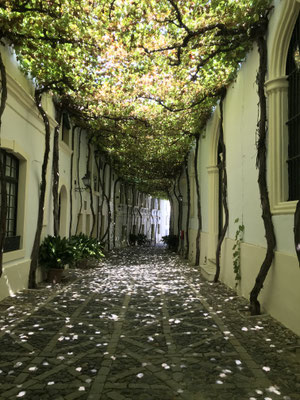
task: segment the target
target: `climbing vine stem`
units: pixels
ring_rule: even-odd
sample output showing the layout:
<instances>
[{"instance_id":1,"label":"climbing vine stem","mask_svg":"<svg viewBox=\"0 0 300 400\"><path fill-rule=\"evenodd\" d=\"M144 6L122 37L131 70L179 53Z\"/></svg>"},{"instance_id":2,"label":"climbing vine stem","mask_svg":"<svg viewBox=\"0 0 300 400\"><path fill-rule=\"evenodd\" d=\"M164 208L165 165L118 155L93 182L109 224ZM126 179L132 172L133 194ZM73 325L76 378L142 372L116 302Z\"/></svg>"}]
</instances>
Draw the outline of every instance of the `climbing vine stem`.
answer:
<instances>
[{"instance_id":1,"label":"climbing vine stem","mask_svg":"<svg viewBox=\"0 0 300 400\"><path fill-rule=\"evenodd\" d=\"M195 181L196 185L196 195L197 213L197 217L198 223L196 241L196 248L195 265L198 266L200 262L201 243L200 242L201 238L202 222L201 197L200 196L200 185L198 171L198 164L200 135L198 134L196 137L196 142L194 160Z\"/></svg>"},{"instance_id":2,"label":"climbing vine stem","mask_svg":"<svg viewBox=\"0 0 300 400\"><path fill-rule=\"evenodd\" d=\"M260 314L260 304L258 300L258 296L263 286L265 280L274 258L276 243L276 239L274 230L267 186L267 165L266 161L267 115L265 88L264 88L267 69L267 45L264 35L260 35L257 40L259 55L259 69L257 75L257 79L259 102L259 106L260 118L258 122L257 162L258 172L258 183L260 195L262 211L262 215L265 231L265 235L267 242L267 250L266 255L255 281L255 284L250 294L250 309L251 315L255 315Z\"/></svg>"},{"instance_id":3,"label":"climbing vine stem","mask_svg":"<svg viewBox=\"0 0 300 400\"><path fill-rule=\"evenodd\" d=\"M45 145L43 161L41 175L41 181L39 189L40 190L39 197L37 224L31 255L31 261L30 265L29 274L28 287L32 289L36 288L36 271L38 264L38 258L40 239L42 230L44 215L44 211L46 188L47 182L46 178L48 162L50 150L50 125L48 117L42 105L42 94L48 89L36 89L35 94L35 102L39 112L41 115L43 120L45 131Z\"/></svg>"},{"instance_id":4,"label":"climbing vine stem","mask_svg":"<svg viewBox=\"0 0 300 400\"><path fill-rule=\"evenodd\" d=\"M300 200L299 200L296 207L294 218L294 236L295 248L298 259L299 265L300 267Z\"/></svg>"},{"instance_id":5,"label":"climbing vine stem","mask_svg":"<svg viewBox=\"0 0 300 400\"><path fill-rule=\"evenodd\" d=\"M189 240L189 229L190 217L191 197L190 180L188 166L188 155L185 159L185 164L184 166L186 175L187 189L187 210L186 229L186 235L185 233L186 241L186 246L184 256L187 260L188 259L189 253L189 245L190 247Z\"/></svg>"},{"instance_id":6,"label":"climbing vine stem","mask_svg":"<svg viewBox=\"0 0 300 400\"><path fill-rule=\"evenodd\" d=\"M227 181L226 158L226 148L224 140L223 121L223 102L226 94L226 90L224 90L220 102L220 112L221 116L220 127L220 135L219 142L221 149L222 158L219 164L219 173L221 178L220 180L221 184L222 200L222 209L219 211L222 212L224 211L225 217L224 224L221 230L217 246L216 253L216 271L214 279L214 282L218 282L220 273L220 265L221 249L229 223L229 213L227 199Z\"/></svg>"},{"instance_id":7,"label":"climbing vine stem","mask_svg":"<svg viewBox=\"0 0 300 400\"><path fill-rule=\"evenodd\" d=\"M56 121L57 123L54 130L53 147L52 171L53 179L52 187L53 201L53 222L54 234L56 237L59 233L60 224L59 217L60 219L59 210L59 192L58 194L59 186L59 134L61 125L62 113L61 105L56 103Z\"/></svg>"}]
</instances>

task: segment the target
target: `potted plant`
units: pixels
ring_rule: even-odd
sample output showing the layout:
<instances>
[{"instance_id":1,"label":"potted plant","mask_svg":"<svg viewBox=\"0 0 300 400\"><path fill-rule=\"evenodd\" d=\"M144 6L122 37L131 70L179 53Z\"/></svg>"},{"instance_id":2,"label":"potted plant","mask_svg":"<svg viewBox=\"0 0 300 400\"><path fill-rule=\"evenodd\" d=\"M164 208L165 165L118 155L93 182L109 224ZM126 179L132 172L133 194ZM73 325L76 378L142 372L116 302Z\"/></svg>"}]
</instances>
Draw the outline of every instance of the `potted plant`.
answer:
<instances>
[{"instance_id":1,"label":"potted plant","mask_svg":"<svg viewBox=\"0 0 300 400\"><path fill-rule=\"evenodd\" d=\"M130 233L129 236L129 245L131 246L135 246L137 241L137 235L136 235L132 233Z\"/></svg>"},{"instance_id":2,"label":"potted plant","mask_svg":"<svg viewBox=\"0 0 300 400\"><path fill-rule=\"evenodd\" d=\"M168 249L172 251L176 251L178 247L179 241L179 239L177 235L165 235L167 236L163 236L161 240L163 241L163 243L167 245Z\"/></svg>"},{"instance_id":3,"label":"potted plant","mask_svg":"<svg viewBox=\"0 0 300 400\"><path fill-rule=\"evenodd\" d=\"M73 256L72 249L67 238L58 236L53 236L49 235L45 237L39 248L39 263L42 267L46 269L47 273L47 280L52 283L59 283L62 277L63 271L66 265L72 262Z\"/></svg>"},{"instance_id":4,"label":"potted plant","mask_svg":"<svg viewBox=\"0 0 300 400\"><path fill-rule=\"evenodd\" d=\"M98 239L90 237L82 233L71 236L69 240L69 244L72 250L73 257L72 264L77 267L86 268L92 264L90 264L91 260L100 260L100 258L104 257L103 250L103 246Z\"/></svg>"},{"instance_id":5,"label":"potted plant","mask_svg":"<svg viewBox=\"0 0 300 400\"><path fill-rule=\"evenodd\" d=\"M147 241L147 236L143 234L139 233L137 236L137 244L140 246L145 245Z\"/></svg>"}]
</instances>

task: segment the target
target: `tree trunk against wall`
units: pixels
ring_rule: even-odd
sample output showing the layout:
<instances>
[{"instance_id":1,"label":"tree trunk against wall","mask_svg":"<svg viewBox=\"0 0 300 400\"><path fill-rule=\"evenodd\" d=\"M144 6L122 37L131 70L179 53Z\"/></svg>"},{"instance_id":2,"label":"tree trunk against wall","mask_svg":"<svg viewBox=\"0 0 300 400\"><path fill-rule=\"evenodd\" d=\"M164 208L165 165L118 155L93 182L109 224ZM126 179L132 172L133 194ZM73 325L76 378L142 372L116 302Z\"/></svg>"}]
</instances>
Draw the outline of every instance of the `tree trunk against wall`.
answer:
<instances>
[{"instance_id":1,"label":"tree trunk against wall","mask_svg":"<svg viewBox=\"0 0 300 400\"><path fill-rule=\"evenodd\" d=\"M31 261L30 265L28 287L32 289L36 288L36 272L38 264L38 257L40 241L43 223L46 188L46 176L49 156L50 150L50 124L47 115L42 106L42 95L45 90L41 89L35 89L35 102L38 109L42 117L44 123L45 131L45 146L41 177L40 190L39 204L38 209L37 226L31 254Z\"/></svg>"},{"instance_id":2,"label":"tree trunk against wall","mask_svg":"<svg viewBox=\"0 0 300 400\"><path fill-rule=\"evenodd\" d=\"M177 233L179 239L180 233L180 201L178 195L177 197L176 188L176 181L174 182L173 191L174 195L177 201L178 207L177 225ZM174 226L175 224L175 219L174 221ZM174 214L175 216L175 211Z\"/></svg>"},{"instance_id":3,"label":"tree trunk against wall","mask_svg":"<svg viewBox=\"0 0 300 400\"><path fill-rule=\"evenodd\" d=\"M116 211L116 187L117 183L121 180L118 177L114 183L113 194L113 208L114 212L113 217L113 247L117 246L116 245L116 220L117 216Z\"/></svg>"},{"instance_id":4,"label":"tree trunk against wall","mask_svg":"<svg viewBox=\"0 0 300 400\"><path fill-rule=\"evenodd\" d=\"M169 235L173 235L174 233L174 204L172 196L169 190L170 189L167 189L167 193L170 204L170 212L169 229Z\"/></svg>"},{"instance_id":5,"label":"tree trunk against wall","mask_svg":"<svg viewBox=\"0 0 300 400\"><path fill-rule=\"evenodd\" d=\"M142 206L141 206L139 207L138 208L138 212L140 219L140 221L138 233L141 234L142 226L142 218L143 220L141 210Z\"/></svg>"},{"instance_id":6,"label":"tree trunk against wall","mask_svg":"<svg viewBox=\"0 0 300 400\"><path fill-rule=\"evenodd\" d=\"M101 240L102 220L103 209L104 199L103 185L101 177L101 161L97 153L97 156L95 156L95 160L97 168L97 172L99 185L99 193L101 189L101 203L99 204L98 211L98 220L97 237ZM100 203L100 199L99 197L99 201Z\"/></svg>"},{"instance_id":7,"label":"tree trunk against wall","mask_svg":"<svg viewBox=\"0 0 300 400\"><path fill-rule=\"evenodd\" d=\"M0 277L2 276L3 268L3 250L5 238L6 228L7 203L7 195L5 177L5 166L2 161L0 156L0 171L1 193L1 198L0 202L1 206L0 215ZM7 84L6 69L0 52L0 62L1 84L1 92L0 115L0 131L1 133L2 121L2 117L6 106L7 96Z\"/></svg>"},{"instance_id":8,"label":"tree trunk against wall","mask_svg":"<svg viewBox=\"0 0 300 400\"><path fill-rule=\"evenodd\" d=\"M224 224L221 231L217 246L216 253L216 271L214 279L214 282L218 282L220 273L220 259L222 243L223 243L228 226L229 222L229 213L227 201L227 181L226 158L226 148L224 140L223 121L223 101L226 93L224 93L221 98L220 105L220 113L221 117L220 126L220 136L219 141L222 151L222 159L219 166L219 174L221 174L222 203L225 215L225 219Z\"/></svg>"},{"instance_id":9,"label":"tree trunk against wall","mask_svg":"<svg viewBox=\"0 0 300 400\"><path fill-rule=\"evenodd\" d=\"M187 201L188 203L187 208L187 212L186 231L186 235L185 233L186 241L186 245L184 257L187 259L188 259L189 255L189 233L190 213L191 199L190 184L190 180L188 166L188 155L185 159L185 169L187 185Z\"/></svg>"},{"instance_id":10,"label":"tree trunk against wall","mask_svg":"<svg viewBox=\"0 0 300 400\"><path fill-rule=\"evenodd\" d=\"M267 117L266 98L264 88L267 69L267 45L264 37L260 36L257 40L260 61L257 75L258 93L259 99L260 119L258 123L257 161L258 173L258 181L262 210L262 214L265 230L265 235L267 242L267 250L265 258L256 279L255 284L250 294L250 310L252 315L260 314L260 304L258 300L258 296L263 286L265 279L273 261L276 244L276 239L274 230L267 186L267 173L266 148L267 128L266 130Z\"/></svg>"},{"instance_id":11,"label":"tree trunk against wall","mask_svg":"<svg viewBox=\"0 0 300 400\"><path fill-rule=\"evenodd\" d=\"M198 225L197 229L196 244L195 265L199 267L200 261L201 249L201 245L200 241L201 241L202 219L201 201L200 190L200 185L198 171L198 166L199 148L200 136L199 133L196 137L196 144L195 148L194 165L195 178L196 188L196 195L197 217Z\"/></svg>"},{"instance_id":12,"label":"tree trunk against wall","mask_svg":"<svg viewBox=\"0 0 300 400\"><path fill-rule=\"evenodd\" d=\"M136 201L136 193L134 185L132 188L132 200L131 217L131 223L130 234L133 233L132 229L136 222L135 211L134 213ZM134 232L135 234L137 233L135 232Z\"/></svg>"},{"instance_id":13,"label":"tree trunk against wall","mask_svg":"<svg viewBox=\"0 0 300 400\"><path fill-rule=\"evenodd\" d=\"M294 218L294 234L295 248L298 259L299 265L300 267L300 200L299 200L296 207Z\"/></svg>"},{"instance_id":14,"label":"tree trunk against wall","mask_svg":"<svg viewBox=\"0 0 300 400\"><path fill-rule=\"evenodd\" d=\"M94 231L96 222L96 216L94 208L93 195L93 178L90 173L89 168L91 156L91 139L89 139L88 142L88 154L86 168L86 175L89 176L90 176L90 186L88 187L90 200L90 207L92 215L92 225L91 229L89 233L89 235L91 238Z\"/></svg>"},{"instance_id":15,"label":"tree trunk against wall","mask_svg":"<svg viewBox=\"0 0 300 400\"><path fill-rule=\"evenodd\" d=\"M182 169L178 178L177 185L179 193L179 194L177 197L176 190L176 182L175 180L174 189L174 194L177 200L178 204L178 247L177 252L179 253L184 250L184 237L182 240L181 237L182 223L183 211L182 207L183 208L182 204L183 200L182 199L182 195L180 189L180 181L182 173Z\"/></svg>"},{"instance_id":16,"label":"tree trunk against wall","mask_svg":"<svg viewBox=\"0 0 300 400\"><path fill-rule=\"evenodd\" d=\"M109 207L109 203L105 190L105 174L106 168L108 164L105 161L104 163L102 173L102 179L100 179L100 184L103 196L102 195L103 199L102 209L103 209L104 201L105 199L108 209ZM101 238L101 241L102 243L105 239L108 232L108 226L107 226L103 235Z\"/></svg>"},{"instance_id":17,"label":"tree trunk against wall","mask_svg":"<svg viewBox=\"0 0 300 400\"><path fill-rule=\"evenodd\" d=\"M125 189L125 195L126 211L126 242L128 239L128 234L129 228L128 230L129 216L129 209L128 192L128 186L126 186Z\"/></svg>"},{"instance_id":18,"label":"tree trunk against wall","mask_svg":"<svg viewBox=\"0 0 300 400\"><path fill-rule=\"evenodd\" d=\"M78 191L80 199L80 207L77 216L77 221L76 225L75 234L76 236L78 233L78 232L80 217L82 210L83 203L81 190L80 189L80 162L81 144L82 128L81 128L79 133L78 140L78 146L77 165L77 184L79 191Z\"/></svg>"},{"instance_id":19,"label":"tree trunk against wall","mask_svg":"<svg viewBox=\"0 0 300 400\"><path fill-rule=\"evenodd\" d=\"M56 104L56 111L57 115L56 118L57 124L54 130L53 147L52 171L53 181L52 187L53 201L53 224L54 236L59 236L59 195L58 191L59 185L59 135L61 124L62 112L61 105Z\"/></svg>"},{"instance_id":20,"label":"tree trunk against wall","mask_svg":"<svg viewBox=\"0 0 300 400\"><path fill-rule=\"evenodd\" d=\"M109 166L109 187L108 200L110 217L109 219L107 235L108 235L107 248L109 252L111 245L111 223L113 219L113 216L112 211L110 207L111 200L112 182L112 168L110 164ZM114 213L114 210L113 211Z\"/></svg>"},{"instance_id":21,"label":"tree trunk against wall","mask_svg":"<svg viewBox=\"0 0 300 400\"><path fill-rule=\"evenodd\" d=\"M108 237L108 251L110 248L110 237L109 239L110 228L112 217L112 215L110 207L110 198L105 192L105 178L104 180L105 174L105 172L106 166L109 164L105 163L103 168L103 172L102 187L103 195L107 203L108 211L108 221L106 230L104 234L101 239L101 242L103 242L107 235ZM109 191L110 193L111 186L109 186ZM111 178L111 170L110 172L110 180Z\"/></svg>"},{"instance_id":22,"label":"tree trunk against wall","mask_svg":"<svg viewBox=\"0 0 300 400\"><path fill-rule=\"evenodd\" d=\"M73 235L72 234L72 230L73 214L73 165L74 153L75 133L77 126L73 126L72 129L72 140L71 138L72 144L71 143L72 148L72 152L70 160L70 204L70 217L69 232L69 236Z\"/></svg>"}]
</instances>

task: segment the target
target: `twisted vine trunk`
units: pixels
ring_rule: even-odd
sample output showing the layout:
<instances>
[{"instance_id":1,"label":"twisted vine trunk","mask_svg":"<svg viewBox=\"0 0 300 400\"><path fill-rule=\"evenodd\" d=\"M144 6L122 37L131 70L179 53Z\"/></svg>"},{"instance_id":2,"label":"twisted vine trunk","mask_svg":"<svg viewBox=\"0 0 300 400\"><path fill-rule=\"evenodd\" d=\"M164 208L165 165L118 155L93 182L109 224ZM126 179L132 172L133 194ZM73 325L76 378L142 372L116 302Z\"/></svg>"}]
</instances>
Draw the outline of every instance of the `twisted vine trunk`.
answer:
<instances>
[{"instance_id":1,"label":"twisted vine trunk","mask_svg":"<svg viewBox=\"0 0 300 400\"><path fill-rule=\"evenodd\" d=\"M59 182L59 134L61 123L62 111L60 105L57 105L57 124L54 131L53 146L53 156L52 165L53 183L52 187L53 201L53 222L54 236L59 236L59 196L58 192Z\"/></svg>"},{"instance_id":2,"label":"twisted vine trunk","mask_svg":"<svg viewBox=\"0 0 300 400\"><path fill-rule=\"evenodd\" d=\"M131 224L130 233L132 233L136 234L136 232L133 232L133 228L136 224L136 219L134 209L135 209L136 197L136 193L135 186L133 186L132 189L132 200L131 217Z\"/></svg>"},{"instance_id":3,"label":"twisted vine trunk","mask_svg":"<svg viewBox=\"0 0 300 400\"><path fill-rule=\"evenodd\" d=\"M109 166L109 184L108 203L109 211L108 226L107 235L108 233L108 238L107 245L108 251L110 250L111 242L111 231L112 215L111 206L110 208L111 200L112 181L112 168L110 164Z\"/></svg>"},{"instance_id":4,"label":"twisted vine trunk","mask_svg":"<svg viewBox=\"0 0 300 400\"><path fill-rule=\"evenodd\" d=\"M93 187L92 189L93 182L92 177L89 178L91 178L90 182L90 186L88 187L90 200L90 207L92 215L92 225L91 229L89 233L89 235L91 238L94 231L96 222L96 216L94 208L93 195ZM91 156L91 139L89 139L88 144L88 155L86 167L86 172L87 176L90 174L89 169L90 160Z\"/></svg>"},{"instance_id":5,"label":"twisted vine trunk","mask_svg":"<svg viewBox=\"0 0 300 400\"><path fill-rule=\"evenodd\" d=\"M120 178L117 178L114 183L113 194L113 208L114 212L113 217L113 247L117 246L116 245L116 216L117 218L116 211L116 188L117 184L120 180Z\"/></svg>"},{"instance_id":6,"label":"twisted vine trunk","mask_svg":"<svg viewBox=\"0 0 300 400\"><path fill-rule=\"evenodd\" d=\"M258 296L263 286L265 279L273 261L276 244L276 239L274 230L267 186L266 144L267 132L266 126L267 118L266 98L264 89L265 79L267 71L267 47L265 38L261 35L257 40L260 63L257 78L259 100L260 118L258 125L257 161L258 173L258 181L262 210L262 215L265 231L265 235L267 242L267 250L266 255L256 279L255 284L250 294L250 307L251 315L255 315L260 314L260 304L258 300Z\"/></svg>"},{"instance_id":7,"label":"twisted vine trunk","mask_svg":"<svg viewBox=\"0 0 300 400\"><path fill-rule=\"evenodd\" d=\"M194 161L195 180L196 186L196 199L197 211L198 229L197 227L196 245L195 264L197 267L200 263L201 246L200 242L201 238L202 222L201 197L200 196L200 186L198 172L198 157L199 147L200 137L198 134L196 138L196 143Z\"/></svg>"},{"instance_id":8,"label":"twisted vine trunk","mask_svg":"<svg viewBox=\"0 0 300 400\"><path fill-rule=\"evenodd\" d=\"M72 152L70 160L70 204L70 217L69 232L69 236L73 235L72 234L73 213L73 169L74 150L75 136L75 129L78 127L74 125L72 128Z\"/></svg>"},{"instance_id":9,"label":"twisted vine trunk","mask_svg":"<svg viewBox=\"0 0 300 400\"><path fill-rule=\"evenodd\" d=\"M186 157L185 162L185 169L187 185L187 199L188 203L187 210L186 232L186 243L185 254L185 258L188 259L189 253L189 232L190 212L191 195L190 186L190 181L188 167L188 157Z\"/></svg>"},{"instance_id":10,"label":"twisted vine trunk","mask_svg":"<svg viewBox=\"0 0 300 400\"><path fill-rule=\"evenodd\" d=\"M294 218L294 234L295 248L298 259L299 265L300 267L300 200L299 200L296 207Z\"/></svg>"},{"instance_id":11,"label":"twisted vine trunk","mask_svg":"<svg viewBox=\"0 0 300 400\"><path fill-rule=\"evenodd\" d=\"M125 192L125 196L126 212L126 242L128 238L128 234L129 228L128 230L129 216L129 209L128 192L128 188L126 185Z\"/></svg>"},{"instance_id":12,"label":"twisted vine trunk","mask_svg":"<svg viewBox=\"0 0 300 400\"><path fill-rule=\"evenodd\" d=\"M104 199L103 190L103 186L101 178L101 161L99 156L95 157L95 161L97 168L97 173L99 185L98 189L100 193L100 189L101 191L101 201L100 203L100 198L99 196L98 205L98 216L97 233L97 237L100 241L101 240L101 236L100 238L102 227L102 218Z\"/></svg>"},{"instance_id":13,"label":"twisted vine trunk","mask_svg":"<svg viewBox=\"0 0 300 400\"><path fill-rule=\"evenodd\" d=\"M174 188L174 194L177 200L178 204L178 250L177 250L180 254L182 250L183 252L184 244L184 237L183 240L181 235L182 225L183 210L182 199L182 195L180 191L180 181L182 173L182 169L178 178L177 187L178 185L179 196L177 196L176 191L176 183L175 181Z\"/></svg>"},{"instance_id":14,"label":"twisted vine trunk","mask_svg":"<svg viewBox=\"0 0 300 400\"><path fill-rule=\"evenodd\" d=\"M177 251L179 250L180 242L180 211L181 209L180 202L179 198L176 193L176 183L175 181L173 189L174 195L177 201L178 205L178 212L177 227L178 243L178 247ZM175 212L173 212L173 217L175 214ZM175 220L174 223L175 225Z\"/></svg>"},{"instance_id":15,"label":"twisted vine trunk","mask_svg":"<svg viewBox=\"0 0 300 400\"><path fill-rule=\"evenodd\" d=\"M169 235L173 235L174 233L174 204L173 199L169 190L167 188L167 193L170 204L170 213L169 230Z\"/></svg>"},{"instance_id":16,"label":"twisted vine trunk","mask_svg":"<svg viewBox=\"0 0 300 400\"><path fill-rule=\"evenodd\" d=\"M2 276L3 268L3 251L5 239L6 229L7 202L7 195L5 177L5 166L3 163L0 154L0 171L1 193L1 197L0 202L1 206L0 211L0 277ZM0 115L0 133L1 131L2 121L2 117L5 109L7 98L7 86L6 69L2 58L1 51L0 54L0 62L1 84L1 92Z\"/></svg>"},{"instance_id":17,"label":"twisted vine trunk","mask_svg":"<svg viewBox=\"0 0 300 400\"><path fill-rule=\"evenodd\" d=\"M49 156L50 150L50 125L49 120L46 113L41 104L42 99L42 95L45 90L41 89L36 89L35 94L35 102L39 112L41 115L44 123L45 131L45 146L43 162L42 167L40 188L40 192L37 223L36 231L31 254L31 261L30 265L28 287L32 289L36 288L36 271L38 264L38 255L44 215L45 196L46 190L46 176Z\"/></svg>"},{"instance_id":18,"label":"twisted vine trunk","mask_svg":"<svg viewBox=\"0 0 300 400\"><path fill-rule=\"evenodd\" d=\"M78 147L77 166L77 184L80 189L80 187L80 164L80 158L81 140L82 130L81 128L79 133L78 140ZM80 202L80 206L79 211L77 217L77 221L76 225L75 234L76 236L78 234L78 230L79 226L80 216L82 209L83 204L82 195L81 191L79 189Z\"/></svg>"},{"instance_id":19,"label":"twisted vine trunk","mask_svg":"<svg viewBox=\"0 0 300 400\"><path fill-rule=\"evenodd\" d=\"M100 181L100 185L102 190L103 196L105 199L107 203L108 211L108 222L106 230L104 234L101 239L101 242L103 242L106 237L107 235L108 237L108 251L110 248L110 240L109 236L111 221L112 218L111 217L110 200L110 193L108 198L107 194L105 192L105 185L104 181L105 173L106 166L108 165L106 162L103 168L103 179ZM111 189L111 184L109 187L109 193ZM111 171L110 173L110 180L111 178Z\"/></svg>"},{"instance_id":20,"label":"twisted vine trunk","mask_svg":"<svg viewBox=\"0 0 300 400\"><path fill-rule=\"evenodd\" d=\"M220 137L219 142L221 147L222 153L222 159L219 166L219 174L221 174L221 182L222 200L222 204L224 211L225 215L225 219L224 224L221 231L217 246L216 253L216 271L214 279L215 283L219 281L220 269L220 260L222 243L223 243L228 226L229 222L229 213L227 201L227 181L226 158L226 148L224 140L223 121L223 101L226 93L224 93L221 98L220 105L220 112L221 116L220 127Z\"/></svg>"}]
</instances>

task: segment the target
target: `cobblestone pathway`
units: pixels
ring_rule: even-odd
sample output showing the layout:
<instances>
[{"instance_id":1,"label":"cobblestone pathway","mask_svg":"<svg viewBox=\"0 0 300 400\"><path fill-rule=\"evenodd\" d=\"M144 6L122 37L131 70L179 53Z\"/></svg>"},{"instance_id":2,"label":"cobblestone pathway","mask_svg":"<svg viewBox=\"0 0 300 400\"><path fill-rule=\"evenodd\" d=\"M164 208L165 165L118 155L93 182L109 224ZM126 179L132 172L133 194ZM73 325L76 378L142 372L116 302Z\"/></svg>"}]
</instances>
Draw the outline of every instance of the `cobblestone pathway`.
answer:
<instances>
[{"instance_id":1,"label":"cobblestone pathway","mask_svg":"<svg viewBox=\"0 0 300 400\"><path fill-rule=\"evenodd\" d=\"M16 296L0 302L0 399L34 399L141 400L250 400L269 399L300 400L299 339L268 316L248 317L244 307L247 303L219 284L213 285L200 279L198 270L162 248L133 248L115 252L97 269L75 272L77 279L55 290L48 287L35 291L25 291Z\"/></svg>"}]
</instances>

